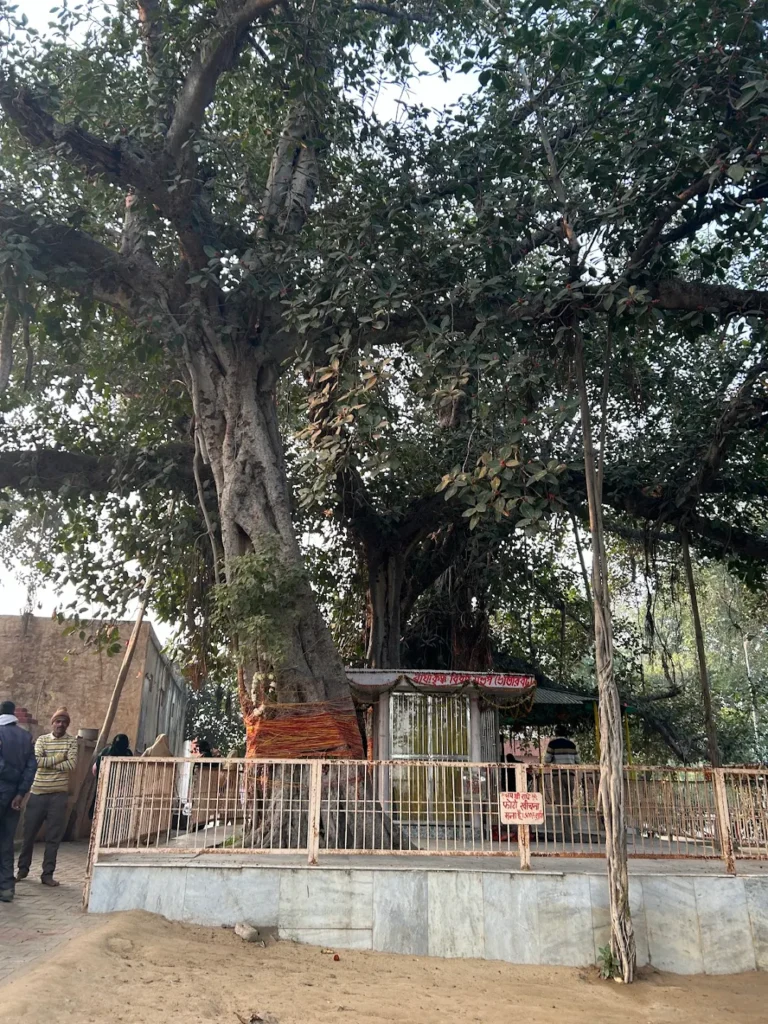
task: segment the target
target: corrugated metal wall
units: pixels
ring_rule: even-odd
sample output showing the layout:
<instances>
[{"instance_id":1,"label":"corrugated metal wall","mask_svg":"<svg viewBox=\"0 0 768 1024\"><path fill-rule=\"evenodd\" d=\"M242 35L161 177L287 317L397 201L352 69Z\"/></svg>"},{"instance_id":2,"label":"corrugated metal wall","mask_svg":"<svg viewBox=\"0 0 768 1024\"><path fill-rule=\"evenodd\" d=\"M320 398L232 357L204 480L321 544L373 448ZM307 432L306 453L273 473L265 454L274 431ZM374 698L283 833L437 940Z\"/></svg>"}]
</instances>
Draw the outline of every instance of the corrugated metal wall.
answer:
<instances>
[{"instance_id":1,"label":"corrugated metal wall","mask_svg":"<svg viewBox=\"0 0 768 1024\"><path fill-rule=\"evenodd\" d=\"M186 700L186 688L184 682L176 674L171 663L155 644L154 638L150 637L145 663L140 720L136 744L136 754L141 753L154 742L158 735L166 733L172 754L179 756L183 753Z\"/></svg>"}]
</instances>

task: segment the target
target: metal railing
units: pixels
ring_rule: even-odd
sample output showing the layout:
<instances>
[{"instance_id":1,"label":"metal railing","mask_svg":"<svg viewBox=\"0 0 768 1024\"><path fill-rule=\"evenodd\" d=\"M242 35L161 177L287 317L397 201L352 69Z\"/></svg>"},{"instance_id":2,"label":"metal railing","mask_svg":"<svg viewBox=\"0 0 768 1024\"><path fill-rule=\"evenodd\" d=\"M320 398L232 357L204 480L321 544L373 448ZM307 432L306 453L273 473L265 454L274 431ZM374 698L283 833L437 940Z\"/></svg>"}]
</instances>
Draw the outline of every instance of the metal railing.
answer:
<instances>
[{"instance_id":1,"label":"metal railing","mask_svg":"<svg viewBox=\"0 0 768 1024\"><path fill-rule=\"evenodd\" d=\"M603 856L605 846L604 824L599 805L599 768L595 766L538 766L452 761L318 761L302 760L105 758L102 763L92 843L92 859L111 853L220 853L305 854L311 863L333 854L519 856L525 868L531 855L567 857ZM702 769L636 766L625 768L625 826L629 856L659 858L723 858L731 871L736 857L768 859L768 773L757 769ZM504 824L498 794L527 794L526 804L541 808L540 816L525 824Z\"/></svg>"},{"instance_id":2,"label":"metal railing","mask_svg":"<svg viewBox=\"0 0 768 1024\"><path fill-rule=\"evenodd\" d=\"M768 769L735 768L722 770L722 779L730 833L734 856L743 859L768 859Z\"/></svg>"}]
</instances>

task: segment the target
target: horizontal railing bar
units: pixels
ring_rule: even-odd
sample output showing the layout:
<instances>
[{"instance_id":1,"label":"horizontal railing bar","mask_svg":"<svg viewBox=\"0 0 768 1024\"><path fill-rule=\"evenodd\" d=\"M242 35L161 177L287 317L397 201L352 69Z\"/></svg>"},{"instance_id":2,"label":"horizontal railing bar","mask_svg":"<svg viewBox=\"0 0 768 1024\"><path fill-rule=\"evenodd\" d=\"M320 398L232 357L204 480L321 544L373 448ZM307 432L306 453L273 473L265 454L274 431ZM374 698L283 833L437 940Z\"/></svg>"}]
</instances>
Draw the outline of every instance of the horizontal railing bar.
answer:
<instances>
[{"instance_id":1,"label":"horizontal railing bar","mask_svg":"<svg viewBox=\"0 0 768 1024\"><path fill-rule=\"evenodd\" d=\"M299 854L306 855L307 847L288 848L226 847L142 847L110 847L106 849L102 849L102 853L109 855L137 854L141 856L156 854L178 855L186 857L204 855L235 854L258 855L290 855ZM337 852L346 852L341 850ZM355 850L355 854L359 851Z\"/></svg>"},{"instance_id":2,"label":"horizontal railing bar","mask_svg":"<svg viewBox=\"0 0 768 1024\"><path fill-rule=\"evenodd\" d=\"M134 765L165 764L191 764L196 766L225 765L247 766L264 765L310 765L317 763L317 759L245 758L202 758L198 756L178 757L146 757L142 756L130 759L105 756L101 762L130 763ZM466 768L490 766L504 768L510 767L508 762L429 759L393 758L388 760L344 759L320 760L324 766L339 765L353 765L358 767L417 765ZM689 766L626 764L622 767L625 773L646 772L659 772L684 775L710 775L713 769L707 766ZM582 763L574 765L560 765L518 762L531 771L574 771L579 772L600 771L600 764ZM720 769L726 774L763 775L768 776L768 766L764 769L733 766Z\"/></svg>"}]
</instances>

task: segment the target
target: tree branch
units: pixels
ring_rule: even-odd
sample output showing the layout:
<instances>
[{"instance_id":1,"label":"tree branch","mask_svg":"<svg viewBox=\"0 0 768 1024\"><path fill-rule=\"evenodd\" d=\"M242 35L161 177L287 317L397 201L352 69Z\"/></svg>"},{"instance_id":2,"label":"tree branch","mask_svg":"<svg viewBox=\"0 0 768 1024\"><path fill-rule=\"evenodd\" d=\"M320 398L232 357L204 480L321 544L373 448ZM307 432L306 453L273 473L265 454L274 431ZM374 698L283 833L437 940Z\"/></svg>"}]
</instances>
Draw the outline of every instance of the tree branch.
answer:
<instances>
[{"instance_id":1,"label":"tree branch","mask_svg":"<svg viewBox=\"0 0 768 1024\"><path fill-rule=\"evenodd\" d=\"M404 21L423 22L429 20L429 16L424 13L416 11L402 11L388 4L371 2L357 2L352 5L354 10L370 13L379 14L393 20Z\"/></svg>"},{"instance_id":2,"label":"tree branch","mask_svg":"<svg viewBox=\"0 0 768 1024\"><path fill-rule=\"evenodd\" d=\"M465 519L463 523L451 524L447 529L440 532L425 550L417 550L410 558L407 567L401 595L401 622L405 628L417 599L451 567L466 546L469 538L469 532Z\"/></svg>"},{"instance_id":3,"label":"tree branch","mask_svg":"<svg viewBox=\"0 0 768 1024\"><path fill-rule=\"evenodd\" d=\"M153 451L130 451L123 455L108 454L102 455L52 449L0 451L0 489L11 489L23 494L34 492L61 492L63 488L80 496L135 490L139 487L156 485L183 493L193 500L196 492L193 468L194 450L190 444L171 444ZM208 472L204 466L200 471L204 478Z\"/></svg>"},{"instance_id":4,"label":"tree branch","mask_svg":"<svg viewBox=\"0 0 768 1024\"><path fill-rule=\"evenodd\" d=\"M647 263L657 246L660 237L664 228L669 222L691 199L704 194L710 190L713 178L712 174L708 173L701 178L663 208L646 231L629 259L627 267L628 271L635 270Z\"/></svg>"},{"instance_id":5,"label":"tree branch","mask_svg":"<svg viewBox=\"0 0 768 1024\"><path fill-rule=\"evenodd\" d=\"M335 484L339 500L337 513L364 545L386 545L387 525L384 519L373 506L364 482L357 469L352 466L346 466L337 473Z\"/></svg>"},{"instance_id":6,"label":"tree branch","mask_svg":"<svg viewBox=\"0 0 768 1024\"><path fill-rule=\"evenodd\" d=\"M159 0L137 0L137 5L139 21L139 34L144 44L147 63L153 70L157 69L162 43L163 26L162 21L162 7Z\"/></svg>"},{"instance_id":7,"label":"tree branch","mask_svg":"<svg viewBox=\"0 0 768 1024\"><path fill-rule=\"evenodd\" d=\"M4 202L0 199L0 251L7 250L11 253L10 263L15 263L15 259L29 261L36 270L82 295L95 298L136 317L149 308L153 301L163 303L167 296L168 283L156 265L140 253L124 256L82 232L68 226L50 222L29 212L20 210ZM35 249L26 248L21 254L16 249L14 236L28 239Z\"/></svg>"},{"instance_id":8,"label":"tree branch","mask_svg":"<svg viewBox=\"0 0 768 1024\"><path fill-rule=\"evenodd\" d=\"M313 117L304 103L297 103L288 111L280 138L272 160L262 208L262 234L275 233L293 235L300 233L307 219L319 185L319 167L313 137L316 133Z\"/></svg>"},{"instance_id":9,"label":"tree branch","mask_svg":"<svg viewBox=\"0 0 768 1024\"><path fill-rule=\"evenodd\" d=\"M206 264L205 244L217 244L218 231L213 223L210 212L199 195L198 183L190 178L188 187L170 192L166 185L167 178L174 176L163 155L150 153L129 136L122 137L112 144L105 142L75 124L62 124L46 111L27 87L7 76L0 79L0 106L17 126L25 140L34 147L64 152L70 162L83 168L88 174L99 175L129 192L139 192L171 221L177 231L184 253L194 266L199 267ZM130 207L127 212L127 220L134 219Z\"/></svg>"},{"instance_id":10,"label":"tree branch","mask_svg":"<svg viewBox=\"0 0 768 1024\"><path fill-rule=\"evenodd\" d=\"M653 492L637 486L628 486L625 479L613 480L607 474L604 485L603 502L616 511L625 513L633 518L661 524L668 523L679 529L683 527L694 536L717 551L722 557L739 556L768 561L768 534L759 534L736 527L717 517L698 514L689 507L676 506L674 488L655 487ZM583 472L570 469L567 479L568 488L563 496L567 506L572 507L571 497L578 497L578 514L584 518L583 500L587 490ZM658 534L660 540L669 541L677 539L677 532ZM628 535L620 524L611 523L612 532Z\"/></svg>"},{"instance_id":11,"label":"tree branch","mask_svg":"<svg viewBox=\"0 0 768 1024\"><path fill-rule=\"evenodd\" d=\"M677 278L667 278L649 282L649 286L657 307L664 309L682 311L707 311L723 316L768 316L768 291L738 288L730 285L722 285L693 281L687 281Z\"/></svg>"},{"instance_id":12,"label":"tree branch","mask_svg":"<svg viewBox=\"0 0 768 1024\"><path fill-rule=\"evenodd\" d=\"M706 753L698 742L687 737L684 739L679 736L671 724L658 715L654 714L651 709L643 706L633 697L632 702L638 715L649 730L658 734L675 756L684 764L694 760L706 759Z\"/></svg>"},{"instance_id":13,"label":"tree branch","mask_svg":"<svg viewBox=\"0 0 768 1024\"><path fill-rule=\"evenodd\" d=\"M687 220L666 232L658 239L658 248L670 245L694 235L702 228L726 215L741 212L745 204L768 198L768 182L763 182L739 196L727 196L722 200L715 202L699 214Z\"/></svg>"},{"instance_id":14,"label":"tree branch","mask_svg":"<svg viewBox=\"0 0 768 1024\"><path fill-rule=\"evenodd\" d=\"M238 5L224 4L218 10L213 27L192 61L186 77L178 96L172 121L166 137L166 152L177 162L184 146L192 134L201 124L206 110L213 98L219 76L233 67L245 41L251 24L268 13L279 4L279 0L245 0Z\"/></svg>"},{"instance_id":15,"label":"tree branch","mask_svg":"<svg viewBox=\"0 0 768 1024\"><path fill-rule=\"evenodd\" d=\"M695 501L701 493L708 491L723 466L729 445L755 415L763 412L768 402L768 396L755 397L753 393L756 383L768 370L768 359L762 359L748 370L742 383L728 401L723 404L722 410L715 423L711 438L702 456L697 473L679 491L675 502L680 506Z\"/></svg>"},{"instance_id":16,"label":"tree branch","mask_svg":"<svg viewBox=\"0 0 768 1024\"><path fill-rule=\"evenodd\" d=\"M717 551L720 557L737 556L768 561L768 534L760 534L735 526L716 516L697 514L690 505L676 505L676 487L657 485L652 488L629 484L624 475L613 477L607 471L604 483L603 503L616 512L623 512L635 519L657 524L651 536L660 541L680 541L679 529L685 528L691 535ZM566 507L586 519L584 503L587 492L587 485L583 470L570 469L564 482L562 497ZM612 520L609 527L612 533L633 540L642 540L647 536L645 531ZM666 522L673 528L660 533L657 529ZM713 493L719 488L713 486Z\"/></svg>"},{"instance_id":17,"label":"tree branch","mask_svg":"<svg viewBox=\"0 0 768 1024\"><path fill-rule=\"evenodd\" d=\"M668 530L660 533L658 529L630 527L625 524L606 517L605 524L605 529L610 533L628 540L637 541L643 543L649 539L663 543L671 543L680 544L683 534L677 530Z\"/></svg>"},{"instance_id":18,"label":"tree branch","mask_svg":"<svg viewBox=\"0 0 768 1024\"><path fill-rule=\"evenodd\" d=\"M18 309L16 303L16 295L11 293L16 292L15 279L7 265L2 276L5 295L5 305L0 326L0 397L5 393L9 383L13 365L13 348L14 336L18 320Z\"/></svg>"},{"instance_id":19,"label":"tree branch","mask_svg":"<svg viewBox=\"0 0 768 1024\"><path fill-rule=\"evenodd\" d=\"M109 181L126 189L133 187L141 190L165 211L168 207L168 194L156 160L130 137L123 137L112 144L105 142L74 123L61 123L48 113L27 86L16 82L12 74L6 73L0 77L0 106L28 143L36 148L66 150L71 161L84 169L88 174L101 175Z\"/></svg>"}]
</instances>

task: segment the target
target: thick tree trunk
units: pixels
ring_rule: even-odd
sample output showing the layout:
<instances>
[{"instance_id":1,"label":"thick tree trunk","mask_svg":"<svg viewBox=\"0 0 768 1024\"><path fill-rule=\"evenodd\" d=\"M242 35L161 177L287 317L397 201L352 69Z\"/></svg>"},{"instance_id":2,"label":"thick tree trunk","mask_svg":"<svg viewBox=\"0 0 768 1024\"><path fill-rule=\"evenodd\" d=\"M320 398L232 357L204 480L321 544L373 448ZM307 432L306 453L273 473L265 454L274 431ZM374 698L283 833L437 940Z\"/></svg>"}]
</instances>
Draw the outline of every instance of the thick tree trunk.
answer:
<instances>
[{"instance_id":1,"label":"thick tree trunk","mask_svg":"<svg viewBox=\"0 0 768 1024\"><path fill-rule=\"evenodd\" d=\"M254 701L245 708L248 756L328 756L362 758L362 743L344 669L306 575L292 521L291 502L276 407L277 367L263 357L264 347L246 340L217 342L208 338L186 353L197 426L204 456L210 465L216 485L231 617L247 673L246 686ZM250 564L244 556L255 556Z\"/></svg>"},{"instance_id":2,"label":"thick tree trunk","mask_svg":"<svg viewBox=\"0 0 768 1024\"><path fill-rule=\"evenodd\" d=\"M614 677L612 619L603 528L600 479L592 440L591 415L585 375L582 337L575 331L575 365L580 398L585 464L592 544L592 583L595 635L595 649L599 702L600 730L600 782L599 797L605 825L611 926L611 949L625 984L633 981L636 964L636 948L629 906L628 875L623 782L623 739L620 701Z\"/></svg>"},{"instance_id":3,"label":"thick tree trunk","mask_svg":"<svg viewBox=\"0 0 768 1024\"><path fill-rule=\"evenodd\" d=\"M276 369L261 358L259 346L217 343L214 353L203 345L188 357L197 429L216 484L226 573L227 600L241 664L238 671L240 699L246 726L246 755L268 761L278 758L364 759L362 739L344 668L305 574L291 515L291 502L275 402ZM255 847L296 849L306 845L309 831L308 810L309 774L305 765L266 764L256 782L260 799L248 804L260 810L248 829ZM358 793L374 791L367 766L345 766L331 794L332 768L324 772L320 827L322 843L331 847L385 849L400 846L401 839L374 803L361 831L359 814L346 811L358 806Z\"/></svg>"},{"instance_id":4,"label":"thick tree trunk","mask_svg":"<svg viewBox=\"0 0 768 1024\"><path fill-rule=\"evenodd\" d=\"M368 637L366 661L369 668L400 668L400 653L402 628L401 615L405 569L405 556L398 550L372 548L366 544L366 557L368 576Z\"/></svg>"},{"instance_id":5,"label":"thick tree trunk","mask_svg":"<svg viewBox=\"0 0 768 1024\"><path fill-rule=\"evenodd\" d=\"M457 586L452 583L450 597L451 668L463 671L489 671L493 665L490 624L485 604L485 591L486 581L483 576L487 568L480 565L479 569L459 568Z\"/></svg>"}]
</instances>

